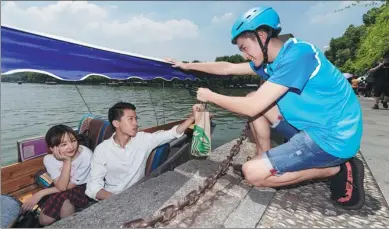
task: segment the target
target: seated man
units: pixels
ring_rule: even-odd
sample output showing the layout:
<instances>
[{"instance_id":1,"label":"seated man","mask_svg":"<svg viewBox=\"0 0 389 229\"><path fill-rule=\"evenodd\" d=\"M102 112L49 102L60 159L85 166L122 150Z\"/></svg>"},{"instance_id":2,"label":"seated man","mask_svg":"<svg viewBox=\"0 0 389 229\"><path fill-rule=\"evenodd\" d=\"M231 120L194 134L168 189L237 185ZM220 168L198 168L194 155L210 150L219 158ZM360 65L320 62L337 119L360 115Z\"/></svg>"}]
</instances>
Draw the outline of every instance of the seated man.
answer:
<instances>
[{"instance_id":1,"label":"seated man","mask_svg":"<svg viewBox=\"0 0 389 229\"><path fill-rule=\"evenodd\" d=\"M108 119L114 131L115 131L111 137L100 144L95 149L91 163L90 181L87 183L87 187L85 193L91 198L97 200L103 200L109 197L113 194L118 194L125 190L145 176L146 163L149 155L155 147L166 143L174 139L182 136L184 132L194 121L194 114L197 105L193 106L192 114L187 120L167 131L159 131L154 133L138 132L138 125L135 105L130 103L120 102L110 108L108 112Z\"/></svg>"}]
</instances>

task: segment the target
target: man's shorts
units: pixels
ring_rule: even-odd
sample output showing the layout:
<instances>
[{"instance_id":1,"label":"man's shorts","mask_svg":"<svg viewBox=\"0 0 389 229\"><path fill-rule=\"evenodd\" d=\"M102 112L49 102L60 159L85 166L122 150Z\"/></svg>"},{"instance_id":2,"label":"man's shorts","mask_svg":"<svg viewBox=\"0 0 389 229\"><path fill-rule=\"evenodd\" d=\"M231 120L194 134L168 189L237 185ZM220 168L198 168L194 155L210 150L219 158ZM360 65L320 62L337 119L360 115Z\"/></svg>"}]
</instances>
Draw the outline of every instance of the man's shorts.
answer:
<instances>
[{"instance_id":1,"label":"man's shorts","mask_svg":"<svg viewBox=\"0 0 389 229\"><path fill-rule=\"evenodd\" d=\"M382 94L385 94L383 95L389 97L389 83L375 83L374 88L374 97L381 97Z\"/></svg>"},{"instance_id":2,"label":"man's shorts","mask_svg":"<svg viewBox=\"0 0 389 229\"><path fill-rule=\"evenodd\" d=\"M327 153L317 145L305 131L300 131L296 130L296 133L290 138L288 142L273 148L267 151L263 154L262 158L268 166L270 171L274 175L280 175L287 172L291 172L304 170L314 168L318 168L333 167L344 163L350 159L339 158ZM279 132L282 132L282 129L278 129Z\"/></svg>"}]
</instances>

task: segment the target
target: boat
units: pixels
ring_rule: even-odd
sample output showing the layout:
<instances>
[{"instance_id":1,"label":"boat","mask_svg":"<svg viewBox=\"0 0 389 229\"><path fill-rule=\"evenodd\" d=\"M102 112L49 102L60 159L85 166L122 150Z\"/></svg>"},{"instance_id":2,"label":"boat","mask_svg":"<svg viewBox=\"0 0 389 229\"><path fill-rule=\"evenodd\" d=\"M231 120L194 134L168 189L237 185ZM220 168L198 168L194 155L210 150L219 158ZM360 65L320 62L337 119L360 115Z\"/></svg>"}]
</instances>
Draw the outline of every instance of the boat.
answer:
<instances>
[{"instance_id":1,"label":"boat","mask_svg":"<svg viewBox=\"0 0 389 229\"><path fill-rule=\"evenodd\" d=\"M145 81L158 78L170 81L174 79L194 81L198 79L188 72L171 67L171 64L163 60L122 51L99 47L68 39L1 25L1 45L2 49L1 74L6 75L23 72L33 72L45 74L62 81L81 81L92 75L99 75L114 81L124 80L135 78ZM1 168L1 194L13 196L23 202L34 193L43 188L36 181L36 175L44 169L43 158L48 151L43 135L17 141L18 157L18 162ZM155 177L191 159L190 150L193 128L193 124L182 137L154 149L150 155L145 172L146 176L142 181ZM76 131L84 140L82 144L87 145L92 151L100 143L112 135L112 129L107 120L96 117L90 113L81 117ZM142 131L151 133L162 130L166 130L184 121L184 119L143 129ZM216 124L211 121L211 135Z\"/></svg>"},{"instance_id":2,"label":"boat","mask_svg":"<svg viewBox=\"0 0 389 229\"><path fill-rule=\"evenodd\" d=\"M21 81L16 82L20 85L24 82Z\"/></svg>"}]
</instances>

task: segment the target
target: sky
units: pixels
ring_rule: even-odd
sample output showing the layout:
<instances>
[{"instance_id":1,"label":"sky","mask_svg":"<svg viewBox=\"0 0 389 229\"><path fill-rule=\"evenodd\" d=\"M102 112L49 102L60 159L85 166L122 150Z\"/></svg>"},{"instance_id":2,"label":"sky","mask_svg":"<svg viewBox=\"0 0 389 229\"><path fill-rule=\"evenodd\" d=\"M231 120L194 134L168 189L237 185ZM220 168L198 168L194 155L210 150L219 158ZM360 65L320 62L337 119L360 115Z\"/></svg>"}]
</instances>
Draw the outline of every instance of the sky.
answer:
<instances>
[{"instance_id":1,"label":"sky","mask_svg":"<svg viewBox=\"0 0 389 229\"><path fill-rule=\"evenodd\" d=\"M179 60L188 60L213 61L219 56L239 54L238 48L230 43L230 30L234 22L240 14L255 6L271 6L279 13L282 27L281 34L291 33L296 37L302 39L315 45L323 51L331 39L342 35L349 24L358 25L362 24L362 15L372 7L365 7L366 1L360 4L343 11L335 12L335 10L351 5L353 1L189 1L121 1L117 2L113 1L23 1L1 1L1 24L28 30L50 34L104 47L160 58L170 57Z\"/></svg>"}]
</instances>

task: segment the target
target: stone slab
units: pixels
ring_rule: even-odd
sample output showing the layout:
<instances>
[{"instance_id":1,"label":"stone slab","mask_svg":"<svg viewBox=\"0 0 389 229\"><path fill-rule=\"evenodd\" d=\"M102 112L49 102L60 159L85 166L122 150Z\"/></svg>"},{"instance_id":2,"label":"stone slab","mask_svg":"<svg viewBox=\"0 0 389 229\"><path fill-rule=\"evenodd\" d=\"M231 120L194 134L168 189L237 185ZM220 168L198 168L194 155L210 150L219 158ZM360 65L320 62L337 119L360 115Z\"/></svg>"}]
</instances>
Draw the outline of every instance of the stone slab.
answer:
<instances>
[{"instance_id":1,"label":"stone slab","mask_svg":"<svg viewBox=\"0 0 389 229\"><path fill-rule=\"evenodd\" d=\"M58 228L95 228L99 227L112 228L112 227L116 228L120 227L122 223L138 218L153 214L160 208L164 206L165 202L172 198L175 192L181 188L191 179L177 172L171 171L173 172L167 172L156 178L149 179L145 182L130 188L121 194L113 196L107 200L101 201L78 213L54 223L49 227Z\"/></svg>"},{"instance_id":2,"label":"stone slab","mask_svg":"<svg viewBox=\"0 0 389 229\"><path fill-rule=\"evenodd\" d=\"M252 188L230 215L228 217L223 226L226 228L255 228L258 223L258 219L260 219L264 213L270 201L273 197L275 193L275 189L259 188Z\"/></svg>"}]
</instances>

